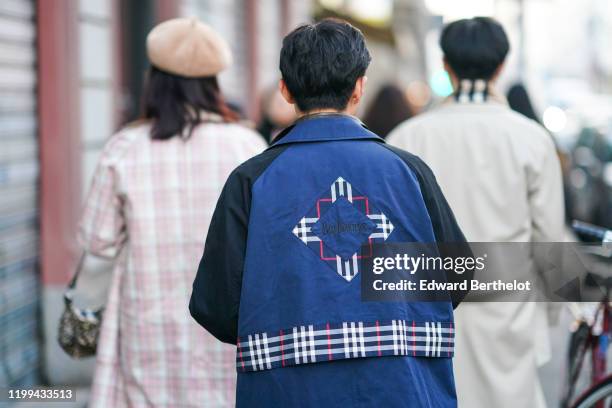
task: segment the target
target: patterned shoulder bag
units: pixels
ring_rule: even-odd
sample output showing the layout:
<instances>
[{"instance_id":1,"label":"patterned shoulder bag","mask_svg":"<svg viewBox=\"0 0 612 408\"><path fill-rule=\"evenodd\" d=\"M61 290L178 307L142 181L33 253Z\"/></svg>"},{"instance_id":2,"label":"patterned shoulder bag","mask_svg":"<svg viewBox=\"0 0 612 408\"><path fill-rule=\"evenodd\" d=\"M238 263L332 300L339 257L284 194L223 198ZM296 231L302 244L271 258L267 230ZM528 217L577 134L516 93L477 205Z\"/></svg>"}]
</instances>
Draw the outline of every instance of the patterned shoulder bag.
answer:
<instances>
[{"instance_id":1,"label":"patterned shoulder bag","mask_svg":"<svg viewBox=\"0 0 612 408\"><path fill-rule=\"evenodd\" d=\"M74 358L82 358L95 355L102 318L104 308L94 309L82 309L75 306L73 302L74 291L78 277L83 267L84 261L86 255L84 252L80 258L74 275L68 286L64 296L64 310L59 322L58 341L62 349L69 355Z\"/></svg>"}]
</instances>

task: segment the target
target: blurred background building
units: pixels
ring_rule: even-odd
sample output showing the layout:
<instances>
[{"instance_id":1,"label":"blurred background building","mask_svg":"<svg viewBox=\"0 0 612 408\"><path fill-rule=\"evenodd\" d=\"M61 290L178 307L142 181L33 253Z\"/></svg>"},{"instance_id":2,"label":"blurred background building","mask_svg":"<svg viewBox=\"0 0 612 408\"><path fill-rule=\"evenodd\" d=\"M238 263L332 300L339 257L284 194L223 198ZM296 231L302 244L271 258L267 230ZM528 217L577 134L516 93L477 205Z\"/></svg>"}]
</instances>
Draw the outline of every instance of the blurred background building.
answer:
<instances>
[{"instance_id":1,"label":"blurred background building","mask_svg":"<svg viewBox=\"0 0 612 408\"><path fill-rule=\"evenodd\" d=\"M0 7L0 386L25 386L42 382L53 384L88 384L94 361L74 361L63 354L55 340L59 315L63 307L62 294L78 253L75 242L75 229L84 195L99 154L106 140L122 125L137 118L144 71L148 65L144 46L147 33L158 22L176 16L197 16L214 27L228 39L234 51L235 64L222 78L222 85L230 100L249 117L257 116L259 90L278 80L277 57L282 37L294 24L311 19L309 2L300 0L131 0L2 0Z\"/></svg>"},{"instance_id":2,"label":"blurred background building","mask_svg":"<svg viewBox=\"0 0 612 408\"><path fill-rule=\"evenodd\" d=\"M499 85L504 92L514 83L522 83L531 95L535 116L551 132L565 158L566 184L570 216L612 228L612 51L608 46L612 31L612 7L604 0L267 0L1 0L0 5L0 385L25 386L38 383L87 385L94 362L69 360L55 343L57 324L63 305L61 296L77 255L75 229L82 200L100 151L108 137L122 125L137 118L146 60L144 45L147 32L158 22L176 16L197 16L225 35L234 51L235 65L221 76L221 85L230 102L254 123L260 119L261 95L278 81L278 54L283 36L299 23L330 16L345 18L364 31L373 57L363 109L367 109L380 86L394 84L404 92L413 114L417 114L451 93L450 81L443 70L437 40L444 22L482 14L499 18L509 33L512 49Z\"/></svg>"}]
</instances>

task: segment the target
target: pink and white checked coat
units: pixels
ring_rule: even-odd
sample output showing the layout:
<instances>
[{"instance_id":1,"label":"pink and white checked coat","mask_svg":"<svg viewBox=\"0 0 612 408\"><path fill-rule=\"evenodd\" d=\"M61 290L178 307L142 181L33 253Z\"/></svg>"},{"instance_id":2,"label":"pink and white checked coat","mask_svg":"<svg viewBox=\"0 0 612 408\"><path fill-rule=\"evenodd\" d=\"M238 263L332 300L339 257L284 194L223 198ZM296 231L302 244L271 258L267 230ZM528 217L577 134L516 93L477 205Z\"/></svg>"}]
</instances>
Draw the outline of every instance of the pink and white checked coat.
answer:
<instances>
[{"instance_id":1,"label":"pink and white checked coat","mask_svg":"<svg viewBox=\"0 0 612 408\"><path fill-rule=\"evenodd\" d=\"M103 408L138 407L210 407L233 406L235 395L235 349L216 340L202 329L189 315L188 306L191 287L203 249L210 220L221 189L230 172L242 162L263 150L266 145L262 138L254 132L237 124L206 123L197 127L189 139L173 138L166 141L152 141L149 136L150 125L142 124L126 128L113 136L104 149L92 182L80 226L79 240L86 251L98 256L116 258L100 339L90 406Z\"/></svg>"}]
</instances>

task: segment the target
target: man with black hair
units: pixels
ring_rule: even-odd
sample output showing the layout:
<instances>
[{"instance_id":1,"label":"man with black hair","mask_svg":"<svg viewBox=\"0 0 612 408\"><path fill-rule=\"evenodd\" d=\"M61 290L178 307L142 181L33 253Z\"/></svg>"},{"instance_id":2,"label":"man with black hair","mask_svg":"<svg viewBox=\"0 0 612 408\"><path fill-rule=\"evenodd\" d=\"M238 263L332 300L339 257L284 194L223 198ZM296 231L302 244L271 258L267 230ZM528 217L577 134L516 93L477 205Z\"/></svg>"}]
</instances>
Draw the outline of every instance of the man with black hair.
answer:
<instances>
[{"instance_id":1,"label":"man with black hair","mask_svg":"<svg viewBox=\"0 0 612 408\"><path fill-rule=\"evenodd\" d=\"M509 42L502 26L491 18L477 17L448 24L441 34L440 43L444 56L444 65L454 86L454 92L447 100L429 112L407 121L389 135L388 142L420 156L433 169L469 242L562 242L564 213L560 166L551 137L538 123L512 111L503 98L496 92L494 84L502 68L509 49ZM529 302L466 302L456 314L457 326L455 373L459 406L474 408L487 407L537 408L546 406L536 368L550 357L547 308L545 304ZM503 276L517 276L532 269L535 261L531 254L525 254L524 259L508 259L501 266L488 262L487 269Z\"/></svg>"},{"instance_id":2,"label":"man with black hair","mask_svg":"<svg viewBox=\"0 0 612 408\"><path fill-rule=\"evenodd\" d=\"M454 323L452 313L464 294L436 302L361 302L361 258L371 256L372 244L387 242L457 242L465 248L465 240L429 168L416 157L385 144L383 140L365 128L354 116L364 91L370 56L361 32L343 20L325 20L299 27L284 38L280 59L280 91L288 102L295 105L299 120L280 134L268 150L238 167L227 180L213 217L190 300L190 313L200 324L221 341L237 345L236 364L238 372L237 407L456 407L456 400L452 369Z\"/></svg>"}]
</instances>

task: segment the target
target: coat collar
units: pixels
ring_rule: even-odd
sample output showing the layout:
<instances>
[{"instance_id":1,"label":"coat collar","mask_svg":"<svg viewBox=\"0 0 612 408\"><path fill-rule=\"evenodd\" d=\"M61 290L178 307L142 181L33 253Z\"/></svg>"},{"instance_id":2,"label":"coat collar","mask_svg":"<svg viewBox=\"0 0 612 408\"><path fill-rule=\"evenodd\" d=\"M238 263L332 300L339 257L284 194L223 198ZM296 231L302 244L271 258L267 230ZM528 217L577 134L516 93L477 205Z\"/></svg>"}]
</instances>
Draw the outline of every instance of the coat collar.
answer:
<instances>
[{"instance_id":1,"label":"coat collar","mask_svg":"<svg viewBox=\"0 0 612 408\"><path fill-rule=\"evenodd\" d=\"M454 93L443 100L441 104L446 105L488 105L486 104L508 106L507 100L497 89L492 82L487 83L483 80L477 80L473 81L469 80L462 80L458 88ZM486 98L483 93L486 92Z\"/></svg>"},{"instance_id":2,"label":"coat collar","mask_svg":"<svg viewBox=\"0 0 612 408\"><path fill-rule=\"evenodd\" d=\"M281 132L269 148L275 147L283 144L294 143L330 141L347 140L366 139L379 141L384 143L384 140L372 132L357 118L349 115L330 113L323 113L304 116L299 119L292 125Z\"/></svg>"}]
</instances>

